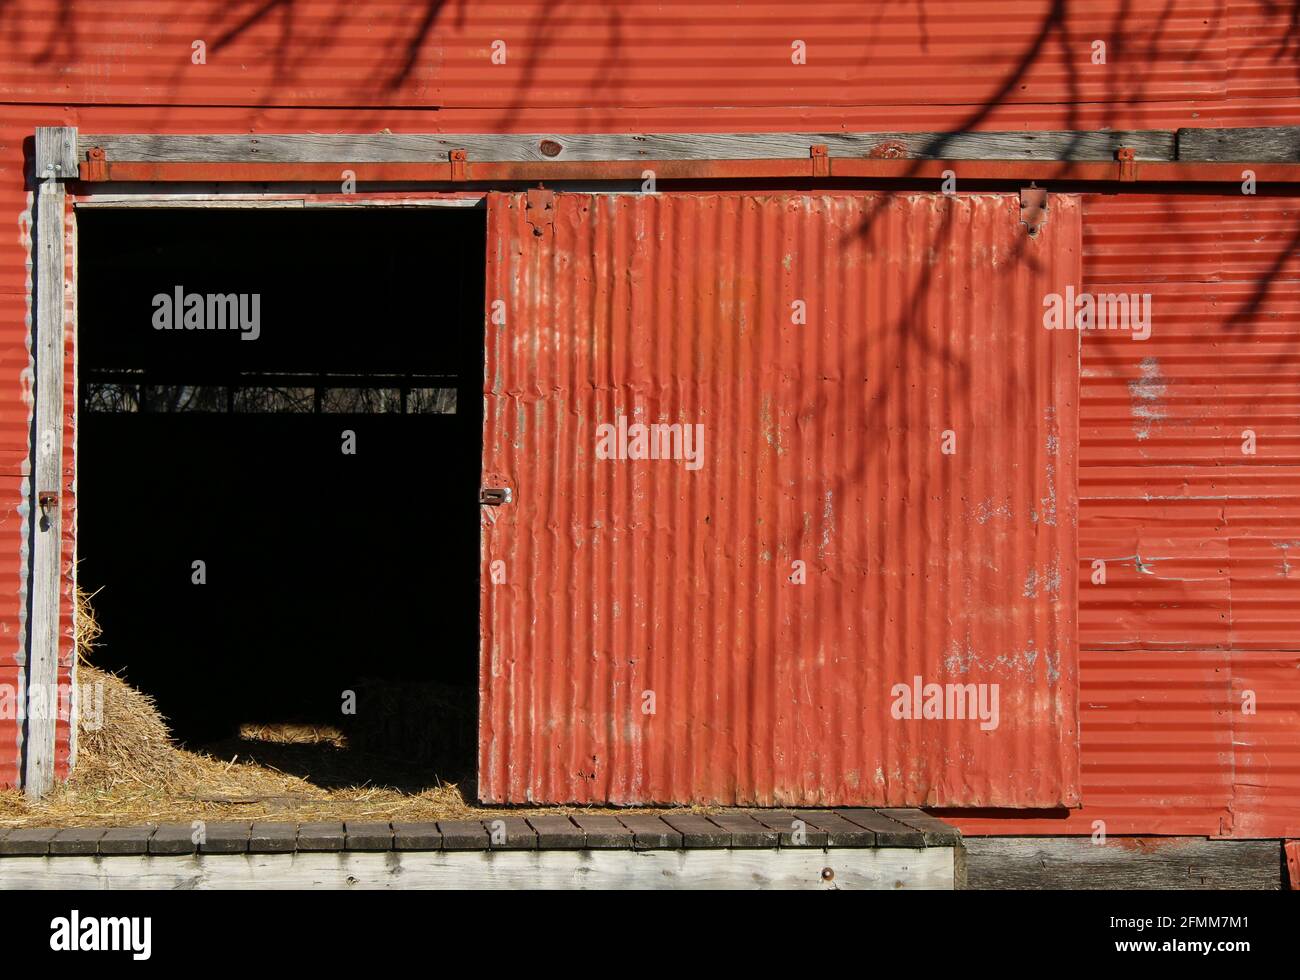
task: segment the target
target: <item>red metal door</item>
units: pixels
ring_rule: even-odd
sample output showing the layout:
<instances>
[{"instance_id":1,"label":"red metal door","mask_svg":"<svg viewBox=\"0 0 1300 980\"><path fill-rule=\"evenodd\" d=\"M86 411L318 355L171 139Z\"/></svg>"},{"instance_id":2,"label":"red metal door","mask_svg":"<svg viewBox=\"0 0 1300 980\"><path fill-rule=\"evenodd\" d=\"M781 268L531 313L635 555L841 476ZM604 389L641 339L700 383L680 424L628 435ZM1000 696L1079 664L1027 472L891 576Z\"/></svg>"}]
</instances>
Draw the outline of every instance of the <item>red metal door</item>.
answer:
<instances>
[{"instance_id":1,"label":"red metal door","mask_svg":"<svg viewBox=\"0 0 1300 980\"><path fill-rule=\"evenodd\" d=\"M1076 576L1077 333L1043 329L1044 296L1080 284L1080 214L1076 198L1053 195L1046 225L1030 238L1013 195L837 194L492 195L490 196L483 483L511 489L510 503L483 507L479 794L486 801L1049 807L1077 805Z\"/></svg>"}]
</instances>

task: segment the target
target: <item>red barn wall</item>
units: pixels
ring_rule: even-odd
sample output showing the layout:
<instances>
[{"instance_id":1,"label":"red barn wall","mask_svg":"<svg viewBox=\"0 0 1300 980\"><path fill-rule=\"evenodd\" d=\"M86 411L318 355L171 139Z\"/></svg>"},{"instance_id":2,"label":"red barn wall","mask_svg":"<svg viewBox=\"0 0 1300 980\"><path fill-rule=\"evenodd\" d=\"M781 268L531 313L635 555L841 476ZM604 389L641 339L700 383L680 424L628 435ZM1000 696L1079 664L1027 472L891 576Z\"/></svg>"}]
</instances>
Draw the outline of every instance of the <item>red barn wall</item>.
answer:
<instances>
[{"instance_id":1,"label":"red barn wall","mask_svg":"<svg viewBox=\"0 0 1300 980\"><path fill-rule=\"evenodd\" d=\"M854 2L744 3L387 2L279 0L253 6L206 2L39 3L15 0L0 6L0 208L10 231L0 234L0 637L0 684L16 685L23 656L27 558L24 537L31 409L28 207L31 133L37 125L70 125L84 132L570 132L1171 128L1300 123L1300 26L1295 4L1229 0L1167 4L1162 0L953 2L867 5ZM1084 343L1080 429L1080 689L1083 808L1064 820L1033 813L965 818L969 831L1086 832L1101 818L1110 832L1300 835L1300 584L1296 568L1300 310L1297 198L1184 196L1173 192L1156 197L1096 196L1085 200L1085 281L1153 293L1158 324L1149 342L1090 335ZM0 716L0 785L18 778L18 726ZM71 481L75 432L70 335L65 462ZM1257 456L1233 455L1244 427L1258 432ZM1108 585L1091 586L1091 560L1108 560ZM1240 713L1241 691L1256 692L1258 715ZM807 65L789 61L795 39L807 43ZM1091 64L1092 43L1106 41L1107 65ZM489 61L495 40L506 41L506 65ZM192 42L206 43L207 64L191 63ZM64 527L72 528L76 498L68 494ZM70 596L73 541L64 536Z\"/></svg>"},{"instance_id":2,"label":"red barn wall","mask_svg":"<svg viewBox=\"0 0 1300 980\"><path fill-rule=\"evenodd\" d=\"M1084 278L1092 292L1151 293L1155 325L1146 342L1108 333L1085 333L1081 364L1079 487L1080 707L1082 808L1066 818L1028 815L958 819L968 832L1089 833L1100 819L1108 832L1293 837L1300 829L1300 568L1294 557L1300 535L1300 199L1197 196L1090 196L1085 198ZM1242 455L1242 433L1247 428L1257 433L1257 455ZM1092 584L1095 559L1106 561L1106 585ZM1255 692L1256 714L1243 713L1243 693Z\"/></svg>"}]
</instances>

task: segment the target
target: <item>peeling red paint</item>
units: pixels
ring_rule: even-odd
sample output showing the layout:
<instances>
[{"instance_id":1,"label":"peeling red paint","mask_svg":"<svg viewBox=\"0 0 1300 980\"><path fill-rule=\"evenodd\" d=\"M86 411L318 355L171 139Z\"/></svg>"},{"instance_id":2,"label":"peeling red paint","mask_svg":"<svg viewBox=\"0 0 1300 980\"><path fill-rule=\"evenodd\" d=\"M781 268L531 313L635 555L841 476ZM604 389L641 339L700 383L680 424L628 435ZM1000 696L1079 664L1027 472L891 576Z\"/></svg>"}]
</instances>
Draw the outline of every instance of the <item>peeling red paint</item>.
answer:
<instances>
[{"instance_id":1,"label":"peeling red paint","mask_svg":"<svg viewBox=\"0 0 1300 980\"><path fill-rule=\"evenodd\" d=\"M1031 239L1020 222L1018 195L555 195L552 228L534 228L521 195L490 195L488 303L505 300L506 323L488 328L484 465L512 486L514 503L485 510L479 795L490 801L1066 806L1077 805L1074 466L1078 335L1042 329L1042 296L1079 282L1078 199L1054 197L1051 223ZM702 425L706 452L697 470L677 460L598 459L598 424L624 420ZM893 717L894 686L925 682L997 686L1002 713L996 728L959 720L911 722ZM500 559L509 583L492 585L487 569Z\"/></svg>"},{"instance_id":2,"label":"peeling red paint","mask_svg":"<svg viewBox=\"0 0 1300 980\"><path fill-rule=\"evenodd\" d=\"M1139 343L1122 334L1090 333L1083 338L1079 478L1080 693L1084 807L1071 814L966 814L956 820L967 833L1094 833L1100 824L1111 835L1151 833L1277 838L1300 833L1300 581L1292 571L1300 525L1300 440L1295 394L1300 383L1300 272L1294 240L1300 233L1300 199L1196 195L1085 196L1084 277L1091 291L1130 290L1152 293L1155 314L1151 337ZM1243 456L1241 432L1248 427L1259 434L1256 455ZM1096 560L1105 561L1106 585L1092 584Z\"/></svg>"},{"instance_id":3,"label":"peeling red paint","mask_svg":"<svg viewBox=\"0 0 1300 980\"><path fill-rule=\"evenodd\" d=\"M37 125L72 125L88 133L691 132L1117 129L1294 125L1300 115L1300 75L1280 68L1295 62L1288 5L1245 0L1219 4L1071 3L1063 32L1046 25L1047 3L1020 5L1013 19L983 1L927 7L932 48L921 48L918 6L883 11L819 2L781 7L740 35L731 5L632 5L673 40L620 38L633 71L608 72L616 22L612 8L452 3L415 51L415 69L396 95L387 87L424 4L377 14L344 0L296 3L294 19L256 18L201 68L187 61L193 38L226 36L248 15L226 4L49 2L5 3L1 24L0 206L11 224L0 238L0 345L10 384L0 388L0 594L0 683L17 683L21 632L24 463L28 448L24 250L18 225L26 204L24 145ZM1102 819L1111 833L1282 836L1300 835L1300 709L1294 556L1287 545L1300 521L1294 397L1299 316L1295 196L1186 195L1171 185L1169 194L1088 198L1084 274L1093 287L1145 283L1176 329L1158 331L1141 353L1127 339L1085 338L1080 457L1081 811L968 812L961 825L972 832L1088 833ZM753 86L734 53L784 45L810 21L817 25L804 74ZM1280 462L1230 460L1222 439L1245 405L1264 416L1265 446L1287 449ZM490 66L482 39L546 21L549 33L508 66ZM1091 40L1096 25L1115 50L1141 51L1142 58L1090 76L1066 38ZM1039 26L1049 37L1022 89L996 96ZM0 785L17 778L16 726L0 719ZM1105 595L1092 591L1088 558L1117 557ZM999 22L995 45L972 40L971 23ZM790 446L769 407L762 438ZM975 509L987 525L1007 517L1001 503ZM1244 717L1238 697L1255 690L1262 710ZM888 60L902 70L881 73L870 66Z\"/></svg>"}]
</instances>

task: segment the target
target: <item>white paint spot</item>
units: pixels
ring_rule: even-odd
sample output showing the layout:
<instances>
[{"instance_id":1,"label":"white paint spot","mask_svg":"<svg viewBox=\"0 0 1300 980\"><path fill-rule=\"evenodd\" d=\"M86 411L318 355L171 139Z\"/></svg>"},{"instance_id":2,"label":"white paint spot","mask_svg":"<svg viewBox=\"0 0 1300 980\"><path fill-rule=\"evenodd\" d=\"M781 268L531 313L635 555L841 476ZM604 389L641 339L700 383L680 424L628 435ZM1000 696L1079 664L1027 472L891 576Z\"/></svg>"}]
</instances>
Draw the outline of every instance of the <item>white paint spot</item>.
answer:
<instances>
[{"instance_id":1,"label":"white paint spot","mask_svg":"<svg viewBox=\"0 0 1300 980\"><path fill-rule=\"evenodd\" d=\"M1004 500L1001 504L996 504L993 498L988 498L976 505L975 518L979 524L984 525L994 517L998 517L1010 519L1012 515L1010 504Z\"/></svg>"},{"instance_id":2,"label":"white paint spot","mask_svg":"<svg viewBox=\"0 0 1300 980\"><path fill-rule=\"evenodd\" d=\"M1142 375L1140 379L1128 382L1131 401L1131 414L1135 421L1133 429L1136 438L1140 441L1146 441L1150 436L1153 424L1167 417L1167 411L1155 403L1166 394L1167 388L1162 377L1158 360L1153 355L1143 359L1140 364Z\"/></svg>"}]
</instances>

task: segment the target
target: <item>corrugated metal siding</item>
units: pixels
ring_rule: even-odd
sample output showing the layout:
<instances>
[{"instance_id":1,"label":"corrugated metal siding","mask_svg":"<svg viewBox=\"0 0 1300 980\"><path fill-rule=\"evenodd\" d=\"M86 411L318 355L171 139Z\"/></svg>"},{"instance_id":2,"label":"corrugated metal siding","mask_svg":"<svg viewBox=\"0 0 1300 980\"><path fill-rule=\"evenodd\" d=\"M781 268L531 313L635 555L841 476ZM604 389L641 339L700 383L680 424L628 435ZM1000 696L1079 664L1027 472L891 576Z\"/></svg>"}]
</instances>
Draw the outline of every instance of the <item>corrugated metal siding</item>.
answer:
<instances>
[{"instance_id":1,"label":"corrugated metal siding","mask_svg":"<svg viewBox=\"0 0 1300 980\"><path fill-rule=\"evenodd\" d=\"M1300 200L1227 195L1085 197L1084 276L1093 291L1151 292L1154 324L1147 342L1105 332L1084 335L1080 433L1080 674L1084 809L1064 819L967 819L968 832L1087 833L1098 819L1113 833L1183 833L1240 836L1294 836L1300 832L1300 422ZM1257 433L1257 455L1241 454L1244 429ZM1092 585L1092 562L1106 560L1107 584ZM1243 693L1254 692L1254 714L1243 711Z\"/></svg>"},{"instance_id":2,"label":"corrugated metal siding","mask_svg":"<svg viewBox=\"0 0 1300 980\"><path fill-rule=\"evenodd\" d=\"M5 380L0 387L0 638L0 699L23 686L27 547L23 524L27 505L31 377L28 348L29 312L27 265L31 249L28 193L24 184L22 145L24 119L20 111L0 124L0 212L7 216L7 231L0 234L0 369ZM0 786L14 785L20 778L21 731L17 705L6 705L0 716Z\"/></svg>"},{"instance_id":3,"label":"corrugated metal siding","mask_svg":"<svg viewBox=\"0 0 1300 980\"><path fill-rule=\"evenodd\" d=\"M513 488L514 503L484 510L480 797L495 801L938 804L1045 806L1077 802L1073 558L1077 335L1041 328L1042 295L1079 283L1079 211L1073 198L1057 198L1045 232L1027 237L1015 195L556 196L553 226L537 234L521 195L490 197L488 303L504 299L507 324L488 328L484 480ZM999 685L1000 725L989 732L970 720L902 721L891 717L892 685L927 682ZM702 463L596 459L598 423L701 423L706 433ZM805 300L807 325L791 325L791 303ZM940 453L943 430L957 433L956 455ZM791 584L794 561L806 562L807 585ZM492 562L504 561L506 584L491 583ZM642 713L644 692L654 692L655 713Z\"/></svg>"},{"instance_id":4,"label":"corrugated metal siding","mask_svg":"<svg viewBox=\"0 0 1300 980\"><path fill-rule=\"evenodd\" d=\"M57 707L61 720L56 731L55 776L60 780L68 777L75 752L75 741L70 722L72 711L72 685L76 683L75 615L76 501L76 437L77 417L76 358L75 347L77 312L76 266L77 256L76 226L70 201L65 202L65 305L63 427L60 516L61 556L60 637L56 685L59 689Z\"/></svg>"},{"instance_id":5,"label":"corrugated metal siding","mask_svg":"<svg viewBox=\"0 0 1300 980\"><path fill-rule=\"evenodd\" d=\"M1126 283L1190 282L1194 283L1251 282L1300 278L1300 199L1240 195L1234 187L1228 197L1203 195L1119 195L1090 197L1085 242L1085 268L1089 282L1098 287Z\"/></svg>"},{"instance_id":6,"label":"corrugated metal siding","mask_svg":"<svg viewBox=\"0 0 1300 980\"><path fill-rule=\"evenodd\" d=\"M1292 644L1286 652L1234 653L1231 666L1232 682L1229 705L1233 726L1233 798L1231 806L1231 832L1237 836L1297 836L1300 832L1300 660ZM1251 715L1241 711L1246 694L1254 695L1257 710Z\"/></svg>"},{"instance_id":7,"label":"corrugated metal siding","mask_svg":"<svg viewBox=\"0 0 1300 980\"><path fill-rule=\"evenodd\" d=\"M1094 128L1170 129L1186 126L1248 126L1293 124L1300 110L1286 102L1251 101L1210 103L1190 102L1078 105L1057 103L1040 105L1003 104L975 109L969 106L860 106L825 109L802 106L727 109L715 107L648 107L598 113L569 109L528 109L503 117L489 108L379 108L362 110L220 107L97 106L82 107L22 106L7 109L37 118L35 125L73 125L88 133L230 133L375 132L386 128L396 133L747 132L843 130L852 131L935 131L959 128L979 116L969 127L977 131Z\"/></svg>"},{"instance_id":8,"label":"corrugated metal siding","mask_svg":"<svg viewBox=\"0 0 1300 980\"><path fill-rule=\"evenodd\" d=\"M356 3L346 0L308 0L256 6L147 0L45 4L22 0L4 6L3 23L15 56L0 62L0 99L174 105L412 105L492 108L504 116L528 108L567 107L589 113L624 107L915 104L1115 102L1224 98L1227 94L1228 15L1223 1L1101 0L1065 4L1047 0L964 0L879 7L846 0L794 4L642 0L607 5L534 1ZM1091 64L1091 42L1101 39L1109 44L1106 66ZM191 64L191 44L198 39L207 43L207 64ZM807 44L806 64L792 64L792 42ZM505 43L505 64L492 63L493 44Z\"/></svg>"},{"instance_id":9,"label":"corrugated metal siding","mask_svg":"<svg viewBox=\"0 0 1300 980\"><path fill-rule=\"evenodd\" d=\"M1300 5L1276 0L1228 0L1228 40L1229 92L1233 98L1300 99Z\"/></svg>"},{"instance_id":10,"label":"corrugated metal siding","mask_svg":"<svg viewBox=\"0 0 1300 980\"><path fill-rule=\"evenodd\" d=\"M1206 52L1180 63L1197 71L1179 93L1140 103L1124 99L1016 101L1016 85L970 84L961 73L945 98L926 102L918 92L897 105L898 78L951 72L909 41L875 45L855 104L823 105L796 87L786 104L703 103L689 90L662 85L662 97L639 106L544 105L520 98L501 105L435 105L428 73L448 44L465 54L467 39L454 34L468 5L497 15L502 38L522 7L445 3L398 98L386 89L420 6L403 8L293 2L246 9L217 3L44 4L18 0L0 8L0 138L0 280L0 486L0 683L16 682L24 597L22 515L28 430L23 145L37 125L74 125L86 132L502 132L1026 129L1294 125L1300 116L1294 5L1258 0L1205 5ZM1083 810L1066 820L966 820L967 829L1001 832L1090 832L1090 819L1104 815L1112 832L1300 835L1300 764L1294 704L1295 657L1289 576L1269 576L1269 565L1291 557L1268 542L1295 527L1294 472L1288 467L1206 465L1204 444L1190 466L1141 463L1125 417L1129 381L1142 381L1140 357L1122 378L1085 380L1081 551L1145 555L1148 538L1170 545L1149 576L1112 564L1107 607L1084 594L1081 631L1095 649L1081 651ZM1294 299L1296 218L1272 219L1279 199L1182 199L1170 205L1126 195L1090 201L1087 269L1097 268L1094 285L1182 277L1186 292L1160 300L1192 329L1223 330L1214 352L1224 376L1202 390L1241 397L1254 385L1272 385L1262 368L1291 355L1299 327ZM1110 41L1110 71L1146 73L1148 95L1169 84L1166 66L1182 57L1177 50L1129 68L1107 25L1116 8L1070 3L1070 16L1080 15L1080 57L1066 61L1059 32L1027 59L1045 85L1070 84L1064 68L1077 62L1080 76L1098 69L1085 58L1092 34ZM577 5L559 5L549 50L577 58L598 59L595 22L580 23ZM1139 13L1171 6L1170 30L1123 32L1130 55L1196 35L1195 6L1137 3ZM737 97L734 66L694 40L679 66L711 91ZM1254 563L1261 597L1271 590L1282 598L1260 610L1275 626L1248 625L1246 578L1213 579L1223 554ZM884 36L903 21L950 39L947 28L918 5L873 8ZM767 10L772 41L800 35L799 24L830 6L800 3ZM1254 717L1228 712L1223 672L1246 675L1264 708ZM201 68L188 63L189 41L226 32L247 17L255 22ZM17 727L0 718L0 786L17 777ZM1243 289L1248 296L1280 255L1279 272L1264 302L1244 320L1236 315ZM1043 6L1008 9L986 3L1000 30L1024 41L1016 11L1042 17ZM1241 497L1257 528L1271 503L1267 532L1250 532L1236 502L1144 498L1205 495ZM571 63L555 71L606 86L614 72ZM1101 247L1103 235L1150 234L1173 220L1178 233ZM1013 79L1016 63L999 44L984 61ZM1288 412L1285 392L1269 386L1254 407ZM818 61L822 35L812 35L810 74L843 69ZM145 43L164 34L181 42L180 53ZM1163 590L1174 608L1163 612L1150 590ZM1254 252L1256 230L1277 248ZM851 31L855 15L836 8L836 17ZM1194 295L1219 297L1198 314ZM1219 626L1230 597L1233 629ZM1224 93L1214 72L1225 55ZM624 33L623 52L636 48L636 36ZM1205 556L1188 545L1210 541Z\"/></svg>"},{"instance_id":11,"label":"corrugated metal siding","mask_svg":"<svg viewBox=\"0 0 1300 980\"><path fill-rule=\"evenodd\" d=\"M1024 103L1212 98L1226 95L1226 40L1222 4L1213 0L1176 5L1119 1L1061 4L1045 0L975 0L875 7L848 0L814 3L701 3L694 0L610 4L598 12L539 2L508 28L490 5L468 6L462 26L444 43L438 93L443 104L458 106L563 106L596 108L658 105L711 106L969 103L981 93L1003 92L1002 101ZM484 72L485 37L502 37L523 56L516 72ZM1112 70L1092 71L1088 56L1092 39L1101 37L1130 56L1108 60ZM792 42L806 44L806 64L792 63ZM1026 70L1008 86L1009 71L1030 51ZM1066 44L1051 43L1054 35L1069 39Z\"/></svg>"},{"instance_id":12,"label":"corrugated metal siding","mask_svg":"<svg viewBox=\"0 0 1300 980\"><path fill-rule=\"evenodd\" d=\"M785 129L1126 128L1285 123L1294 118L1294 54L1283 4L1218 0L1172 5L1154 0L1059 4L984 0L873 8L846 1L791 4L643 3L612 5L548 3L421 2L356 5L348 0L265 4L249 10L220 3L37 3L21 0L0 6L0 101L120 106L99 131L308 131L304 116L283 106L365 106L314 118L317 129L420 131L735 131ZM190 107L229 106L225 127L195 126ZM506 65L491 65L490 46L495 39L508 42ZM790 64L790 42L808 42L808 64ZM207 40L208 64L190 64L191 43ZM1091 64L1092 41L1108 43L1107 65ZM437 110L412 117L418 106Z\"/></svg>"},{"instance_id":13,"label":"corrugated metal siding","mask_svg":"<svg viewBox=\"0 0 1300 980\"><path fill-rule=\"evenodd\" d=\"M846 1L793 4L635 3L614 5L436 0L357 5L349 0L283 0L246 9L217 2L45 3L17 0L0 5L0 102L45 104L41 124L65 123L100 132L616 132L1146 128L1293 123L1300 84L1288 9L1269 0L1211 0L1173 5L1157 0L1059 4L1060 24L1049 0L1027 4L987 0L872 7ZM810 44L807 65L789 63L789 44L797 38ZM506 65L490 64L490 44L499 38L509 45ZM208 64L190 64L191 43L207 40ZM1107 65L1091 64L1092 41L1107 42Z\"/></svg>"},{"instance_id":14,"label":"corrugated metal siding","mask_svg":"<svg viewBox=\"0 0 1300 980\"><path fill-rule=\"evenodd\" d=\"M1100 820L1107 834L1156 834L1240 837L1293 837L1300 833L1300 698L1296 652L1083 650L1080 654L1082 809L1073 811L977 815L947 810L964 832L975 834L1093 834ZM1254 692L1257 712L1249 715L1242 710L1244 691Z\"/></svg>"}]
</instances>

